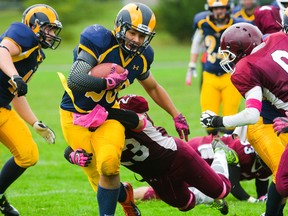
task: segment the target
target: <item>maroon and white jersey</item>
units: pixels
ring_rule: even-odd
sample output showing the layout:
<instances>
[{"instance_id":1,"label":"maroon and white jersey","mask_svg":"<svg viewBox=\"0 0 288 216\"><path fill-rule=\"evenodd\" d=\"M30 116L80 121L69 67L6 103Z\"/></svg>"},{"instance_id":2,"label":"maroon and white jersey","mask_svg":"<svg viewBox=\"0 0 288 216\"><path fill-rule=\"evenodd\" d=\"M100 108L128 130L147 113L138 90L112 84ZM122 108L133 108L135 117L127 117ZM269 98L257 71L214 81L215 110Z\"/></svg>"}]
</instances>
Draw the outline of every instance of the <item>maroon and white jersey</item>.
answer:
<instances>
[{"instance_id":1,"label":"maroon and white jersey","mask_svg":"<svg viewBox=\"0 0 288 216\"><path fill-rule=\"evenodd\" d=\"M243 97L245 97L245 95L248 91L257 86L262 87L263 96L273 104L277 109L284 110L288 110L288 84L288 35L283 32L278 32L268 36L265 41L255 49L259 48L257 51L242 59L238 62L235 68L235 72L231 75L231 80Z\"/></svg>"},{"instance_id":2,"label":"maroon and white jersey","mask_svg":"<svg viewBox=\"0 0 288 216\"><path fill-rule=\"evenodd\" d=\"M237 153L239 160L239 161L241 176L240 180L248 180L256 178L260 179L264 179L268 178L271 174L271 172L267 167L262 165L262 163L260 163L260 158L257 156L255 151L253 147L247 142L242 142L238 139L233 139L231 135L225 135L220 138L222 141ZM194 148L197 152L198 147L204 144L208 144L212 142L213 138L212 134L207 136L192 138L194 139L189 140L188 144Z\"/></svg>"},{"instance_id":3,"label":"maroon and white jersey","mask_svg":"<svg viewBox=\"0 0 288 216\"><path fill-rule=\"evenodd\" d=\"M128 130L126 130L125 146L122 153L121 160L121 164L127 167L131 170L144 176L157 176L162 174L167 171L170 167L172 162L175 157L176 152L178 149L177 139L180 144L180 142L178 139L167 135L167 133L164 128L158 127L154 127L153 123L148 118L146 126L142 132L135 132ZM183 143L182 139L181 143Z\"/></svg>"},{"instance_id":4,"label":"maroon and white jersey","mask_svg":"<svg viewBox=\"0 0 288 216\"><path fill-rule=\"evenodd\" d=\"M238 154L239 162L241 172L241 176L240 180L248 180L257 178L258 179L266 179L272 174L270 170L260 159L257 155L254 149L250 144L249 142L242 142L238 139L233 139L231 135L227 136L225 136L221 137L221 140Z\"/></svg>"},{"instance_id":5,"label":"maroon and white jersey","mask_svg":"<svg viewBox=\"0 0 288 216\"><path fill-rule=\"evenodd\" d=\"M280 31L282 26L281 25L281 19L279 10L280 9L270 5L266 5L264 6L259 7L255 10L254 14L255 20L254 18L254 23L260 30L263 34L268 34Z\"/></svg>"}]
</instances>

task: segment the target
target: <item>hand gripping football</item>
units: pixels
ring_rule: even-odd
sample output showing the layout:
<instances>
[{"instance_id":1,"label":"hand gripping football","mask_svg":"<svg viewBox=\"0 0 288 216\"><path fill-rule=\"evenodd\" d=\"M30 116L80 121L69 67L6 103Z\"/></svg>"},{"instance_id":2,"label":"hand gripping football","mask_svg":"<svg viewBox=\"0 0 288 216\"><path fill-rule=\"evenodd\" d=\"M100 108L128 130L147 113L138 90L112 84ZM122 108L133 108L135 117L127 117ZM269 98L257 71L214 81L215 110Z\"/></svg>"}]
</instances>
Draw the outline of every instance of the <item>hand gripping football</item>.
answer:
<instances>
[{"instance_id":1,"label":"hand gripping football","mask_svg":"<svg viewBox=\"0 0 288 216\"><path fill-rule=\"evenodd\" d=\"M125 72L125 69L121 66L114 63L101 63L97 65L90 70L89 75L96 77L106 78L110 73L115 73L121 74Z\"/></svg>"},{"instance_id":2,"label":"hand gripping football","mask_svg":"<svg viewBox=\"0 0 288 216\"><path fill-rule=\"evenodd\" d=\"M118 88L127 78L128 74L128 70L125 69L119 65L118 65L114 63L102 63L98 65L91 69L90 74L91 75L95 77L98 77L105 78L107 83L107 87L106 90L110 90Z\"/></svg>"}]
</instances>

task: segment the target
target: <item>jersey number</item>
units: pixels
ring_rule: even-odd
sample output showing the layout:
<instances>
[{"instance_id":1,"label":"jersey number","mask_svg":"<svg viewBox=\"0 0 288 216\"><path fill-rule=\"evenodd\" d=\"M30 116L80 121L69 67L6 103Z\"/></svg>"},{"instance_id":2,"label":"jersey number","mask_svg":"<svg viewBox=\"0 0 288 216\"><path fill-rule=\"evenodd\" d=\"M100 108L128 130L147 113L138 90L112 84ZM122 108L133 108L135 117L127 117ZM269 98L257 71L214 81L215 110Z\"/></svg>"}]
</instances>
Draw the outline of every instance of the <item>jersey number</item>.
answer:
<instances>
[{"instance_id":1,"label":"jersey number","mask_svg":"<svg viewBox=\"0 0 288 216\"><path fill-rule=\"evenodd\" d=\"M288 65L285 61L284 62L282 58L286 58L284 59L288 60L288 52L283 50L277 50L271 54L272 58L274 61L275 62L283 68L281 69L284 69L288 74Z\"/></svg>"},{"instance_id":2,"label":"jersey number","mask_svg":"<svg viewBox=\"0 0 288 216\"><path fill-rule=\"evenodd\" d=\"M141 145L138 141L132 138L125 140L125 146L123 150L123 152L125 151L129 151L134 155L131 157L131 161L126 161L120 163L123 165L127 165L125 166L133 165L133 161L140 162L145 160L149 155L149 149L145 146Z\"/></svg>"}]
</instances>

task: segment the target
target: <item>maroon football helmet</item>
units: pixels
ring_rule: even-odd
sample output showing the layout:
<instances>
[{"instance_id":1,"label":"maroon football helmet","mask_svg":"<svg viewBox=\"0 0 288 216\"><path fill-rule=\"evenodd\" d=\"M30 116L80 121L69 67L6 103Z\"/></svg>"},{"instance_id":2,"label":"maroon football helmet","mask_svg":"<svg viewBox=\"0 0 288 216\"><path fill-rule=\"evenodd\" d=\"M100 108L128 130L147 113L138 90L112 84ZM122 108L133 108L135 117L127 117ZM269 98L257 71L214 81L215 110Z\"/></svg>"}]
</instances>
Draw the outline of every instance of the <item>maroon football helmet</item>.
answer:
<instances>
[{"instance_id":1,"label":"maroon football helmet","mask_svg":"<svg viewBox=\"0 0 288 216\"><path fill-rule=\"evenodd\" d=\"M224 31L220 39L219 53L223 55L223 58L220 63L221 67L228 73L233 73L233 67L239 60L248 55L252 52L252 50L262 42L262 34L260 30L255 26L251 24L242 22L244 23L238 23L231 26Z\"/></svg>"},{"instance_id":2,"label":"maroon football helmet","mask_svg":"<svg viewBox=\"0 0 288 216\"><path fill-rule=\"evenodd\" d=\"M149 109L148 103L146 99L144 97L136 95L128 94L129 95L122 96L122 97L118 99L119 105L120 103L120 108L123 109L131 110L137 113L144 113L148 111Z\"/></svg>"}]
</instances>

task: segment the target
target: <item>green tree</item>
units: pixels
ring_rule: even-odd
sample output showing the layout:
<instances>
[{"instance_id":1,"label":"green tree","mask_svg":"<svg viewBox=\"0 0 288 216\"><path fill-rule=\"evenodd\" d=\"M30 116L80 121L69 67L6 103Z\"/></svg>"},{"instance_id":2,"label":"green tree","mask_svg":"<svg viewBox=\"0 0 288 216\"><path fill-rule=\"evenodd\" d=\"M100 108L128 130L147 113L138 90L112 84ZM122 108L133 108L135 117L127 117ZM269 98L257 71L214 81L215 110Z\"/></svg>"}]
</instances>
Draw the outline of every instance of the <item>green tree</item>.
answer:
<instances>
[{"instance_id":1,"label":"green tree","mask_svg":"<svg viewBox=\"0 0 288 216\"><path fill-rule=\"evenodd\" d=\"M206 4L206 0L199 0L195 1L187 0L160 0L158 5L155 11L158 21L157 22L158 27L170 33L174 37L178 40L184 42L190 41L193 33L193 19L196 13L200 12L204 10L204 5Z\"/></svg>"}]
</instances>

